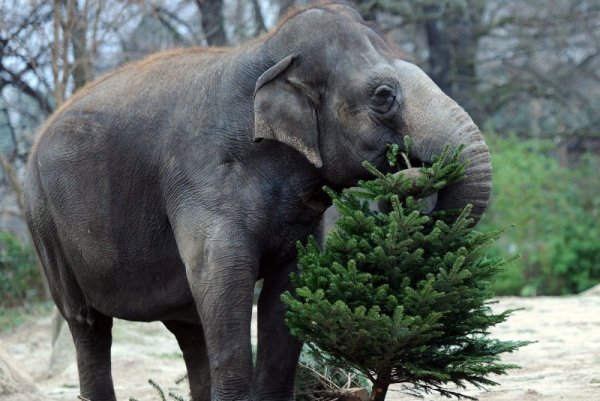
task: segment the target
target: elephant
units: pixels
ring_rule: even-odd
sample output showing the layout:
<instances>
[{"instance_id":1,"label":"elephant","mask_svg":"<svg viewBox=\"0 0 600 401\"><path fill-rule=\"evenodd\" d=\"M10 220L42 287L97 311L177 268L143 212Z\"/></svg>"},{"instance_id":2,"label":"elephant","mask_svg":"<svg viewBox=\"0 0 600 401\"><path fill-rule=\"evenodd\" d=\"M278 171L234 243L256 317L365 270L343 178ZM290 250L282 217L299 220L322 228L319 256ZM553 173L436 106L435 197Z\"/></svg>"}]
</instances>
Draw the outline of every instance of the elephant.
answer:
<instances>
[{"instance_id":1,"label":"elephant","mask_svg":"<svg viewBox=\"0 0 600 401\"><path fill-rule=\"evenodd\" d=\"M288 332L280 293L292 288L289 276L297 267L296 243L320 232L321 216L332 202L322 189L324 184L338 191L370 176L361 163L366 160L381 169L387 169L386 147L410 135L413 143L409 157L424 166L449 143L452 148L463 144L462 158L469 161L464 180L438 193L436 209L459 208L471 203L476 220L485 210L489 200L492 176L489 150L479 129L461 107L443 93L421 69L409 62L352 7L341 3L324 3L293 11L270 32L237 48L189 48L162 52L120 67L85 86L60 107L41 128L31 152L25 188L26 218L55 303L67 322L75 343L81 395L92 401L116 400L110 368L111 330L114 318L138 321L160 321L174 334L183 353L193 400L293 400L294 375L302 344ZM253 363L250 334L254 287L259 278L264 282L258 301L257 354Z\"/></svg>"}]
</instances>

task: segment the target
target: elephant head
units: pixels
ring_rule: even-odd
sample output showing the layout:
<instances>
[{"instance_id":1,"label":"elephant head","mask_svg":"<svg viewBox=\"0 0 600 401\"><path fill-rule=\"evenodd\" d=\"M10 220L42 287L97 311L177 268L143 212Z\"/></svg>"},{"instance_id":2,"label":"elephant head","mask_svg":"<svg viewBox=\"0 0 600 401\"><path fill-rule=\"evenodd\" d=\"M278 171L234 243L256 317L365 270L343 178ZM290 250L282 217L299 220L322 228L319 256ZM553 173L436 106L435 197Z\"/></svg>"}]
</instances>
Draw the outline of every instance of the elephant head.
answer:
<instances>
[{"instance_id":1,"label":"elephant head","mask_svg":"<svg viewBox=\"0 0 600 401\"><path fill-rule=\"evenodd\" d=\"M463 143L462 157L468 161L467 178L461 182L445 189L439 194L436 209L460 208L473 203L473 216L477 221L488 204L492 179L490 155L482 134L465 111L441 91L420 68L402 59L380 34L364 21L355 10L345 5L335 4L306 10L290 17L265 41L267 53L274 64L256 82L254 102L255 140L266 138L282 142L301 152L329 183L345 186L354 185L358 179L368 177L361 163L366 159L380 168L385 168L387 144L396 142L402 146L404 135L412 137L411 159L426 164L448 144L455 148Z\"/></svg>"}]
</instances>

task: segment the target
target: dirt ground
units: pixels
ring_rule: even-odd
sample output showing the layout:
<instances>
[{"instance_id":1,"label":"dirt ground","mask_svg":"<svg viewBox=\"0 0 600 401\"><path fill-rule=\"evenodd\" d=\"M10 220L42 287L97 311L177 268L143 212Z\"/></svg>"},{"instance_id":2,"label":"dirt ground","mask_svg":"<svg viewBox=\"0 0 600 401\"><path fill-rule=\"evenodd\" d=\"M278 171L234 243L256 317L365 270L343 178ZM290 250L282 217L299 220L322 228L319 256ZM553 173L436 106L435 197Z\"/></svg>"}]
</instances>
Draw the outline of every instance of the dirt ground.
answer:
<instances>
[{"instance_id":1,"label":"dirt ground","mask_svg":"<svg viewBox=\"0 0 600 401\"><path fill-rule=\"evenodd\" d=\"M516 340L533 340L537 342L503 358L504 362L517 364L522 367L496 379L501 385L486 390L466 389L466 393L483 401L552 401L565 400L600 401L600 286L585 294L570 297L500 298L497 309L522 308L507 322L497 327L493 334L498 338ZM155 390L148 384L147 379L154 379L166 390L181 394L186 394L185 382L178 386L173 383L186 372L175 339L158 323L136 323L117 321L114 328L113 363L113 375L118 399L125 400L132 396L140 401L158 400ZM34 379L38 392L0 397L1 401L76 400L78 389L76 365L72 363L60 374L49 375L51 348L50 315L0 335L0 341L5 349ZM400 386L391 387L387 400L394 401L417 399L404 393ZM433 395L425 395L424 400L441 400L446 398Z\"/></svg>"}]
</instances>

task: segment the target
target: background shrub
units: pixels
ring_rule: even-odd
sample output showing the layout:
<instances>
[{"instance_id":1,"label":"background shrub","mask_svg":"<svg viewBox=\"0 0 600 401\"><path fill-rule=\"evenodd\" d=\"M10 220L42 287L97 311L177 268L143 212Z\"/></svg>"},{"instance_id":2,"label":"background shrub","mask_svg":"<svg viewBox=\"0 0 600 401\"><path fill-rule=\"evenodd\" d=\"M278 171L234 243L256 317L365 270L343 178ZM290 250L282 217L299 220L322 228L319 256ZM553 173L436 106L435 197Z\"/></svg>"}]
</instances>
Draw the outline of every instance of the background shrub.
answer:
<instances>
[{"instance_id":1,"label":"background shrub","mask_svg":"<svg viewBox=\"0 0 600 401\"><path fill-rule=\"evenodd\" d=\"M8 232L0 232L0 307L14 306L30 300L38 300L43 294L36 257L31 245L27 242L19 239L14 235Z\"/></svg>"},{"instance_id":2,"label":"background shrub","mask_svg":"<svg viewBox=\"0 0 600 401\"><path fill-rule=\"evenodd\" d=\"M485 230L514 223L515 227L502 236L490 249L490 253L507 257L520 253L521 258L511 263L496 281L495 288L499 295L515 294L526 295L554 295L580 292L600 282L600 198L597 193L600 189L600 156L590 154L585 155L574 165L567 168L561 165L554 154L556 146L548 141L519 138L515 136L503 137L488 134L487 138L493 159L494 177L491 205L481 223L480 229Z\"/></svg>"}]
</instances>

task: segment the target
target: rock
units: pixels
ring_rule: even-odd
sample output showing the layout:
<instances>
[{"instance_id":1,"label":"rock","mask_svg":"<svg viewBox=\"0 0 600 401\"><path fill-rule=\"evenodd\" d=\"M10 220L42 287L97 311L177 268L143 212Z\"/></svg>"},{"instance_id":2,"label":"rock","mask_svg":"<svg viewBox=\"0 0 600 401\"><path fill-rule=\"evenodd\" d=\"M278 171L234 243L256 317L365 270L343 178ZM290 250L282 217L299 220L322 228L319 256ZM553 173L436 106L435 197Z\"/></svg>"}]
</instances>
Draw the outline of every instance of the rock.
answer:
<instances>
[{"instance_id":1,"label":"rock","mask_svg":"<svg viewBox=\"0 0 600 401\"><path fill-rule=\"evenodd\" d=\"M0 396L6 396L18 393L27 393L36 392L37 390L33 380L29 374L21 367L21 365L10 356L1 343L0 344Z\"/></svg>"},{"instance_id":2,"label":"rock","mask_svg":"<svg viewBox=\"0 0 600 401\"><path fill-rule=\"evenodd\" d=\"M369 401L369 395L368 391L364 388L356 387L357 388L352 388L341 390L336 396L339 401Z\"/></svg>"}]
</instances>

